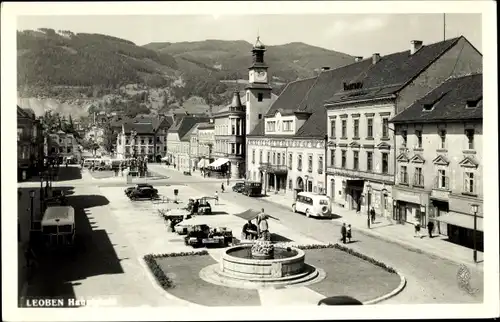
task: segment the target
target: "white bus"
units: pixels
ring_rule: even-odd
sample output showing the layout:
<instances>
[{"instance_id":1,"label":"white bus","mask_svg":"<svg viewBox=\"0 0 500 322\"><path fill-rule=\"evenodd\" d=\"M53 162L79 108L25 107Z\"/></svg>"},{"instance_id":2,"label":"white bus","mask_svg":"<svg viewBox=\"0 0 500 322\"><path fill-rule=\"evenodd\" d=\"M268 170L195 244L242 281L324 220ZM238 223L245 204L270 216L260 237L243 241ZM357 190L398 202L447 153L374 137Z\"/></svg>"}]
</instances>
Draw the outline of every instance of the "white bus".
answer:
<instances>
[{"instance_id":1,"label":"white bus","mask_svg":"<svg viewBox=\"0 0 500 322\"><path fill-rule=\"evenodd\" d=\"M46 209L41 222L42 233L46 242L49 247L67 246L71 246L74 244L75 234L75 215L74 208L70 206L53 206Z\"/></svg>"},{"instance_id":2,"label":"white bus","mask_svg":"<svg viewBox=\"0 0 500 322\"><path fill-rule=\"evenodd\" d=\"M331 217L331 209L330 200L327 196L314 194L310 192L301 192L297 194L296 202L291 206L294 212L304 213L308 217L314 216L317 217Z\"/></svg>"}]
</instances>

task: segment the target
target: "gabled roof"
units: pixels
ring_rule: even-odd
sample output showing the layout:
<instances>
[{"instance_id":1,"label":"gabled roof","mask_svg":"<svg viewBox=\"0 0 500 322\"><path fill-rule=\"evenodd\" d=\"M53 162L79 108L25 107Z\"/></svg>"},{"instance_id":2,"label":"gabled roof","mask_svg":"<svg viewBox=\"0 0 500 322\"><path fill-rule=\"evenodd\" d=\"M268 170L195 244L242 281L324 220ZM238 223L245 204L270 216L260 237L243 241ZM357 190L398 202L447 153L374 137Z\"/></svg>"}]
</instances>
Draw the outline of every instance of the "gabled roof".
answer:
<instances>
[{"instance_id":1,"label":"gabled roof","mask_svg":"<svg viewBox=\"0 0 500 322\"><path fill-rule=\"evenodd\" d=\"M17 106L17 117L20 118L26 118L35 119L35 113L32 109L28 108L21 108L18 104Z\"/></svg>"},{"instance_id":2,"label":"gabled roof","mask_svg":"<svg viewBox=\"0 0 500 322\"><path fill-rule=\"evenodd\" d=\"M168 132L173 133L178 133L179 140L180 139L182 139L195 124L203 122L208 122L210 118L206 117L205 117L183 116L175 125L171 127L170 128Z\"/></svg>"},{"instance_id":3,"label":"gabled roof","mask_svg":"<svg viewBox=\"0 0 500 322\"><path fill-rule=\"evenodd\" d=\"M432 91L422 98L418 100L409 107L394 117L390 122L409 122L413 123L427 121L461 120L482 119L483 115L482 106L483 87L482 84L482 74L476 74L455 78L451 78ZM468 103L470 105L476 105L476 107L467 107Z\"/></svg>"},{"instance_id":4,"label":"gabled roof","mask_svg":"<svg viewBox=\"0 0 500 322\"><path fill-rule=\"evenodd\" d=\"M361 82L363 86L359 89L339 92L329 99L327 103L340 103L348 101L355 101L388 96L396 93L404 87L412 80L444 53L458 42L463 37L459 37L427 45L425 45L412 55L409 50L382 56L378 62L373 64L371 59L365 60L363 62L369 61L370 66L369 70L364 74L360 74L357 79L352 79L349 83Z\"/></svg>"},{"instance_id":5,"label":"gabled roof","mask_svg":"<svg viewBox=\"0 0 500 322\"><path fill-rule=\"evenodd\" d=\"M449 165L449 160L443 155L438 155L433 161L434 164L441 165Z\"/></svg>"},{"instance_id":6,"label":"gabled roof","mask_svg":"<svg viewBox=\"0 0 500 322\"><path fill-rule=\"evenodd\" d=\"M459 165L463 167L476 168L478 167L479 163L473 158L469 156L466 156L463 160L459 162Z\"/></svg>"},{"instance_id":7,"label":"gabled roof","mask_svg":"<svg viewBox=\"0 0 500 322\"><path fill-rule=\"evenodd\" d=\"M412 157L411 157L409 161L412 163L425 163L425 159L419 154L416 154Z\"/></svg>"},{"instance_id":8,"label":"gabled roof","mask_svg":"<svg viewBox=\"0 0 500 322\"><path fill-rule=\"evenodd\" d=\"M274 116L277 111L279 111L282 113L286 111L294 111L298 110L300 102L314 84L318 76L310 78L304 79L291 82L286 85L281 94L277 99L271 106L265 116Z\"/></svg>"}]
</instances>

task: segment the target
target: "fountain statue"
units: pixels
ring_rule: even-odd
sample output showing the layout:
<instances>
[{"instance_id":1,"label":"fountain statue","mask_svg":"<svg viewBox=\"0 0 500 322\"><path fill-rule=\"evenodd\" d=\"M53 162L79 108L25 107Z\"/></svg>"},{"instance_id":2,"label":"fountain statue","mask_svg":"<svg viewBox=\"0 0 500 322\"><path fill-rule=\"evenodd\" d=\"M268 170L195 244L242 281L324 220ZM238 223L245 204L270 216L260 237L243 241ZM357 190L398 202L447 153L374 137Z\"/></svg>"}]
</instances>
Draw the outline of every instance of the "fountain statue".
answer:
<instances>
[{"instance_id":1,"label":"fountain statue","mask_svg":"<svg viewBox=\"0 0 500 322\"><path fill-rule=\"evenodd\" d=\"M251 253L254 258L269 259L274 257L274 246L270 241L262 240L258 240L252 245L251 249Z\"/></svg>"}]
</instances>

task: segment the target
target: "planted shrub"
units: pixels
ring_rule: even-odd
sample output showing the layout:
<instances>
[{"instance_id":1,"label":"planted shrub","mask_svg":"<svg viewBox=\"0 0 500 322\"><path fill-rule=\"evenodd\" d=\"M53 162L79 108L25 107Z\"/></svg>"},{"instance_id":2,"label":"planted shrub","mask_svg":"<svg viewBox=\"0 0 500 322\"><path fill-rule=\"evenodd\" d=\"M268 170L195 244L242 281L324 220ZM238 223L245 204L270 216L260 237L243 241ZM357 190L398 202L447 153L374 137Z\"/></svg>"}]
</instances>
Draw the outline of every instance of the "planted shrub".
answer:
<instances>
[{"instance_id":1,"label":"planted shrub","mask_svg":"<svg viewBox=\"0 0 500 322\"><path fill-rule=\"evenodd\" d=\"M161 286L162 288L166 289L171 288L175 286L173 281L167 276L163 270L158 264L156 260L160 258L174 257L189 256L193 256L208 255L208 251L204 250L198 252L194 251L188 252L170 253L160 254L149 254L144 256L144 260L155 278Z\"/></svg>"},{"instance_id":2,"label":"planted shrub","mask_svg":"<svg viewBox=\"0 0 500 322\"><path fill-rule=\"evenodd\" d=\"M337 244L312 244L308 245L302 245L295 247L304 250L320 249L333 248L343 251L351 255L355 256L371 263L382 268L390 273L396 273L396 270L389 266L375 259L358 252L350 248Z\"/></svg>"}]
</instances>

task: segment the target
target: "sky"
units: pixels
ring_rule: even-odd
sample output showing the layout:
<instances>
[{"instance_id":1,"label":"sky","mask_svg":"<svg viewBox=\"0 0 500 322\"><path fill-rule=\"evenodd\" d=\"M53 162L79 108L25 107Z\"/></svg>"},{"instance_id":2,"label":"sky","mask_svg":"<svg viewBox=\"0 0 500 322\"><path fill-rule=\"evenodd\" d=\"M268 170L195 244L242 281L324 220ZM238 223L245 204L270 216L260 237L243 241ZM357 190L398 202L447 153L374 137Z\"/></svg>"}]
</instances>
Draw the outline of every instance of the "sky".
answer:
<instances>
[{"instance_id":1,"label":"sky","mask_svg":"<svg viewBox=\"0 0 500 322\"><path fill-rule=\"evenodd\" d=\"M98 33L105 34L129 40L140 46L152 42L169 42L198 41L208 39L235 40L245 40L254 44L257 34L265 45L276 45L294 42L300 42L353 55L366 57L375 53L386 54L409 49L411 40L421 40L426 44L443 40L444 13L407 14L270 14L232 15L228 14L190 15L84 15L18 16L17 25L18 30L45 28L68 30L75 32ZM449 13L446 16L445 38L451 38L463 35L482 53L482 37L481 14Z\"/></svg>"}]
</instances>

